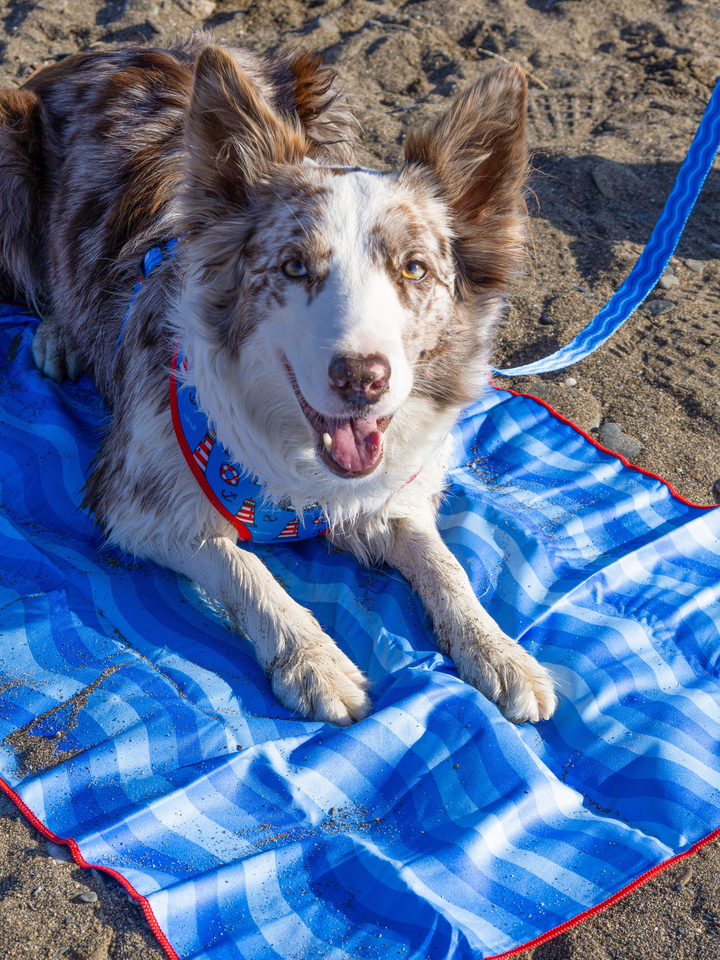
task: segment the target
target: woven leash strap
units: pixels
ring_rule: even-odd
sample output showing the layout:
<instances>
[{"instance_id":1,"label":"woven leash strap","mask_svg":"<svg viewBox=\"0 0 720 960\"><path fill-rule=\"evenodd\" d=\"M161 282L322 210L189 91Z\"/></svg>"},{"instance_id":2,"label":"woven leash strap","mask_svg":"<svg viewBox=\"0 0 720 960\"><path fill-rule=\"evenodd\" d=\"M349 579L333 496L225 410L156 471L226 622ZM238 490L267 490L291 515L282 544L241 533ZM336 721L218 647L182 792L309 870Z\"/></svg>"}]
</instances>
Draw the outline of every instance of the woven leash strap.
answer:
<instances>
[{"instance_id":1,"label":"woven leash strap","mask_svg":"<svg viewBox=\"0 0 720 960\"><path fill-rule=\"evenodd\" d=\"M718 81L696 134L679 172L668 199L643 252L628 276L610 300L574 339L554 353L540 360L512 368L492 370L496 374L506 376L537 374L561 369L584 359L609 339L632 314L657 284L672 256L720 146L720 81Z\"/></svg>"}]
</instances>

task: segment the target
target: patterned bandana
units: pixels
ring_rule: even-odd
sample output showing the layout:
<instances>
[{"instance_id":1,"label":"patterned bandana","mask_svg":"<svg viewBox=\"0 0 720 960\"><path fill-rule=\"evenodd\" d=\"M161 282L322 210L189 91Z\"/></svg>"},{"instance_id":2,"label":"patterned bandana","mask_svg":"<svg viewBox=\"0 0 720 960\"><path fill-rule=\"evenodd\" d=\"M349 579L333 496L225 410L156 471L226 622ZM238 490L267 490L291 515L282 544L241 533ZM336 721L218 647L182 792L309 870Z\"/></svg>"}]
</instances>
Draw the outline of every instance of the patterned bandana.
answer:
<instances>
[{"instance_id":1,"label":"patterned bandana","mask_svg":"<svg viewBox=\"0 0 720 960\"><path fill-rule=\"evenodd\" d=\"M279 543L283 541L305 539L324 534L329 527L318 503L299 516L293 511L283 509L263 498L261 484L240 464L234 462L226 450L217 440L215 431L205 415L198 407L194 387L181 385L175 375L175 370L180 369L187 373L189 363L182 350L182 341L178 340L174 353L170 381L170 399L175 434L186 461L205 494L221 514L236 528L239 540L266 543Z\"/></svg>"}]
</instances>

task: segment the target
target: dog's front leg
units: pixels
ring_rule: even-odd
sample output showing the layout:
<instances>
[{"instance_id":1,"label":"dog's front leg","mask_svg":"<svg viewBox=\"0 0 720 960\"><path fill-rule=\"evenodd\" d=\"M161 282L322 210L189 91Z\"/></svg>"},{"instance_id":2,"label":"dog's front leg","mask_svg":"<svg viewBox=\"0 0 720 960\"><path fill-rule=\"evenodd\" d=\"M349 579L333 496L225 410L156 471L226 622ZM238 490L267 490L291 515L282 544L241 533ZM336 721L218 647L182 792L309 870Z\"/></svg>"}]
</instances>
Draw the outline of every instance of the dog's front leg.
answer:
<instances>
[{"instance_id":1,"label":"dog's front leg","mask_svg":"<svg viewBox=\"0 0 720 960\"><path fill-rule=\"evenodd\" d=\"M371 705L367 694L368 680L323 631L309 611L295 602L277 582L256 556L239 548L227 537L218 536L196 544L166 548L157 545L143 552L161 564L184 574L199 585L207 594L221 603L254 645L258 660L270 679L276 696L286 707L314 720L322 720L345 726L368 715Z\"/></svg>"},{"instance_id":2,"label":"dog's front leg","mask_svg":"<svg viewBox=\"0 0 720 960\"><path fill-rule=\"evenodd\" d=\"M405 576L419 595L432 619L440 649L454 660L461 678L498 704L504 715L515 722L536 721L551 716L557 704L553 682L548 671L499 628L476 598L466 574L440 537L432 513L423 516L393 521L387 560Z\"/></svg>"}]
</instances>

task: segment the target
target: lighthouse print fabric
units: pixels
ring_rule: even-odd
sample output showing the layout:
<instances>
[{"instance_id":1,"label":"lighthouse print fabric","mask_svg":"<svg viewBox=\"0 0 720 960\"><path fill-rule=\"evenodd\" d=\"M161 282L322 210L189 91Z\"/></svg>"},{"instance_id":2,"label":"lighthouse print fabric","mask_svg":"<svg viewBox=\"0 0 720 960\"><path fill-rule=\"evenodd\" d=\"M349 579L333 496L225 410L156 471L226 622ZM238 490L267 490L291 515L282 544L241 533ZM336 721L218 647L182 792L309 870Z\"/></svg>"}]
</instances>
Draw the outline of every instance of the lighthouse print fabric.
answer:
<instances>
[{"instance_id":1,"label":"lighthouse print fabric","mask_svg":"<svg viewBox=\"0 0 720 960\"><path fill-rule=\"evenodd\" d=\"M718 834L720 816L720 511L685 504L662 482L624 465L532 399L493 390L460 421L439 525L493 618L557 676L561 704L550 722L515 726L474 689L460 681L451 661L440 653L421 605L397 570L366 570L321 538L246 544L372 680L373 713L349 729L301 719L278 703L247 639L230 631L226 616L187 579L109 548L81 507L81 489L107 413L88 378L58 386L35 371L30 351L32 327L18 308L3 308L13 328L0 334L0 788L51 835L69 843L77 862L109 872L139 901L169 957L185 960L478 960L502 955L561 929ZM205 424L191 446L207 471L217 448ZM255 495L239 493L231 508L250 526L259 513ZM219 483L234 479L234 465L219 457Z\"/></svg>"},{"instance_id":2,"label":"lighthouse print fabric","mask_svg":"<svg viewBox=\"0 0 720 960\"><path fill-rule=\"evenodd\" d=\"M243 465L234 463L226 450L217 440L216 433L197 404L194 387L181 385L174 374L177 369L187 369L187 362L179 340L173 357L170 384L171 405L176 436L187 462L206 495L216 507L236 528L239 540L266 543L305 539L323 534L328 530L327 522L319 505L307 509L300 519L295 512L282 509L263 497L262 488L257 479Z\"/></svg>"}]
</instances>

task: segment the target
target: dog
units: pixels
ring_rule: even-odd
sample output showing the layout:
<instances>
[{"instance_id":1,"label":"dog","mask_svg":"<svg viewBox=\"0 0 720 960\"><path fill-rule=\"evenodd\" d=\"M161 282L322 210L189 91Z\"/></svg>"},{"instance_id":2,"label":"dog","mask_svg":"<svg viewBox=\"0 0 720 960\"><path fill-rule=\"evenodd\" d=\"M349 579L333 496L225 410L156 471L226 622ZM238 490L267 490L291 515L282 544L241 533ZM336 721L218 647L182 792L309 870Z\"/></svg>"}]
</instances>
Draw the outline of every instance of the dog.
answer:
<instances>
[{"instance_id":1,"label":"dog","mask_svg":"<svg viewBox=\"0 0 720 960\"><path fill-rule=\"evenodd\" d=\"M436 526L451 429L462 408L483 392L491 336L524 253L525 80L517 66L499 66L459 95L437 123L407 135L402 166L392 173L363 169L356 162L357 122L332 70L315 54L293 51L264 55L219 45L206 35L197 35L167 50L134 47L77 54L35 73L22 87L0 95L0 137L2 141L0 255L3 286L35 306L42 318L32 344L38 370L56 382L88 372L113 414L90 470L83 501L111 543L187 576L224 607L239 631L247 635L280 703L306 717L348 726L371 712L367 679L304 608L293 601L243 542L255 538L259 514L270 519L269 541L318 533L365 564L389 563L408 579L431 617L439 646L461 675L517 723L550 717L557 703L549 672L498 627L480 605L461 566L443 543Z\"/></svg>"}]
</instances>

